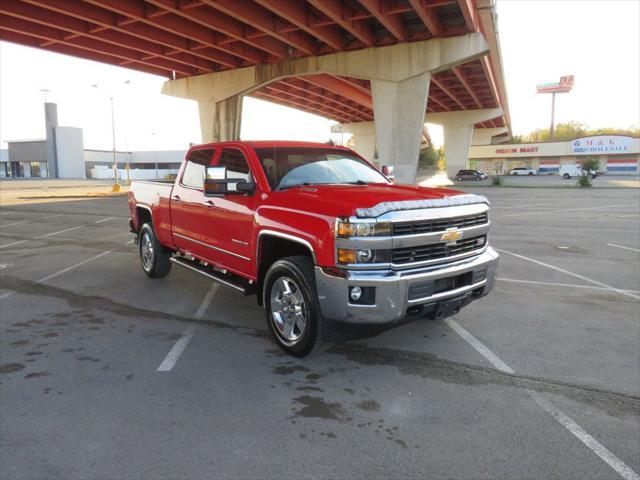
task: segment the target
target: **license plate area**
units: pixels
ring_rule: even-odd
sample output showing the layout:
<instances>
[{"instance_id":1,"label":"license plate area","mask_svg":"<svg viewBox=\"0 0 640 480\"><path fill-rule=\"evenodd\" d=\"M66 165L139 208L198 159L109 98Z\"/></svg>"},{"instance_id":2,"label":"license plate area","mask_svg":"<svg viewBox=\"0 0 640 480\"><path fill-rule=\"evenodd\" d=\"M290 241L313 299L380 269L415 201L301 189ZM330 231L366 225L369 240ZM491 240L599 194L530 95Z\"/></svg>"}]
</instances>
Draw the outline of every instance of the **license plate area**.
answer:
<instances>
[{"instance_id":1,"label":"license plate area","mask_svg":"<svg viewBox=\"0 0 640 480\"><path fill-rule=\"evenodd\" d=\"M438 319L441 319L457 314L463 306L464 304L465 297L459 297L457 298L444 300L437 303L435 312L434 316Z\"/></svg>"}]
</instances>

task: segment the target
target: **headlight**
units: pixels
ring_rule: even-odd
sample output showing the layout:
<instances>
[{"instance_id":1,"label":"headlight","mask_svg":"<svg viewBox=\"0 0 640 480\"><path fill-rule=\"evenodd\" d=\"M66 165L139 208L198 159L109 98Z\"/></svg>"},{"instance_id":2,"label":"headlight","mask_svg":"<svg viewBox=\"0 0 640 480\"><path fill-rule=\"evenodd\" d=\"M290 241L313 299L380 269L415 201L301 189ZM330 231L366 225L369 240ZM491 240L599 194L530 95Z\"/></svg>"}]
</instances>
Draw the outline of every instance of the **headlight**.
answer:
<instances>
[{"instance_id":1,"label":"headlight","mask_svg":"<svg viewBox=\"0 0 640 480\"><path fill-rule=\"evenodd\" d=\"M390 250L353 249L338 248L337 251L338 263L343 265L352 264L360 264L383 263L388 262L390 257Z\"/></svg>"},{"instance_id":2,"label":"headlight","mask_svg":"<svg viewBox=\"0 0 640 480\"><path fill-rule=\"evenodd\" d=\"M337 237L342 238L380 236L387 236L391 235L391 223L361 222L353 222L338 220L337 225Z\"/></svg>"}]
</instances>

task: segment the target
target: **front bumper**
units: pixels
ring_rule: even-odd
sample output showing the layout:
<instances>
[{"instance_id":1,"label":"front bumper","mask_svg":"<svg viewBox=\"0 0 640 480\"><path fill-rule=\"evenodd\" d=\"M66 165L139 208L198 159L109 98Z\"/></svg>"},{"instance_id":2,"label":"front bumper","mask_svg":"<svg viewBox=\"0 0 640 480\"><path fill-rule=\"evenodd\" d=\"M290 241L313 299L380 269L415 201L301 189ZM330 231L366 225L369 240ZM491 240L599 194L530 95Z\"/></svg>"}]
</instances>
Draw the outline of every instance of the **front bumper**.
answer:
<instances>
[{"instance_id":1,"label":"front bumper","mask_svg":"<svg viewBox=\"0 0 640 480\"><path fill-rule=\"evenodd\" d=\"M347 270L344 277L329 275L320 267L315 268L316 283L320 305L324 317L332 321L366 325L392 326L408 316L433 312L440 302L452 299L461 299L461 305L465 305L475 299L486 295L493 289L498 261L498 253L492 248L488 246L483 253L460 261L411 270L385 270L365 271ZM349 290L351 286L375 287L375 303L371 305L360 305L349 302ZM451 282L449 289L434 291L431 282L454 277L463 281Z\"/></svg>"}]
</instances>

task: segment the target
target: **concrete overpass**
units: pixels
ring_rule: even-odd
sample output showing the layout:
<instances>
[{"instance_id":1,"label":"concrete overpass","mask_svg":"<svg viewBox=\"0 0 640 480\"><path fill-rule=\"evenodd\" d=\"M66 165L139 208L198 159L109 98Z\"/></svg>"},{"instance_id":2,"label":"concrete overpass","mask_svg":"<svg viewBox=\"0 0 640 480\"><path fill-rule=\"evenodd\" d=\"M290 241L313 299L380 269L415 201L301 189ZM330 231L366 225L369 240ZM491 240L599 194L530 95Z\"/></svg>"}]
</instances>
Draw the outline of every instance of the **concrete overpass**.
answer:
<instances>
[{"instance_id":1,"label":"concrete overpass","mask_svg":"<svg viewBox=\"0 0 640 480\"><path fill-rule=\"evenodd\" d=\"M5 0L0 3L0 39L165 76L164 93L198 101L203 141L233 140L239 137L243 97L253 96L334 119L355 135L356 149L371 159L377 150L379 164L395 165L397 180L413 183L424 121L443 124L448 175L466 166L469 147L474 136L490 142L509 133L510 122L492 0L35 0Z\"/></svg>"}]
</instances>

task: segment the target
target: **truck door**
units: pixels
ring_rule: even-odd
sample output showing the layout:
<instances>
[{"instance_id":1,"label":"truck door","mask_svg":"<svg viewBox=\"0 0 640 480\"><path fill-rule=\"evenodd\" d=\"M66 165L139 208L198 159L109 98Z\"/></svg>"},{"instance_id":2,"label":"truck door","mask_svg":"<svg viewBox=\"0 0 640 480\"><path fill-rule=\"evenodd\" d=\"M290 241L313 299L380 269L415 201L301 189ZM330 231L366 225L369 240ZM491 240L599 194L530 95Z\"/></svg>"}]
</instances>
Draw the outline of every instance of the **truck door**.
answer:
<instances>
[{"instance_id":1,"label":"truck door","mask_svg":"<svg viewBox=\"0 0 640 480\"><path fill-rule=\"evenodd\" d=\"M227 194L223 196L206 198L213 204L207 208L207 220L200 225L202 237L208 237L208 242L217 249L214 253L216 259L215 263L236 272L251 276L255 276L255 265L253 260L255 256L255 247L252 242L252 234L254 226L254 214L257 194L255 190L251 193L236 194ZM226 147L213 162L214 166L227 167L227 178L236 178L254 182L247 156L240 148Z\"/></svg>"},{"instance_id":2,"label":"truck door","mask_svg":"<svg viewBox=\"0 0 640 480\"><path fill-rule=\"evenodd\" d=\"M209 147L190 151L173 189L171 195L171 219L174 242L180 249L207 260L212 260L212 249L207 246L208 238L206 229L202 225L205 221L210 199L204 196L204 179L206 167L210 165L216 150Z\"/></svg>"}]
</instances>

